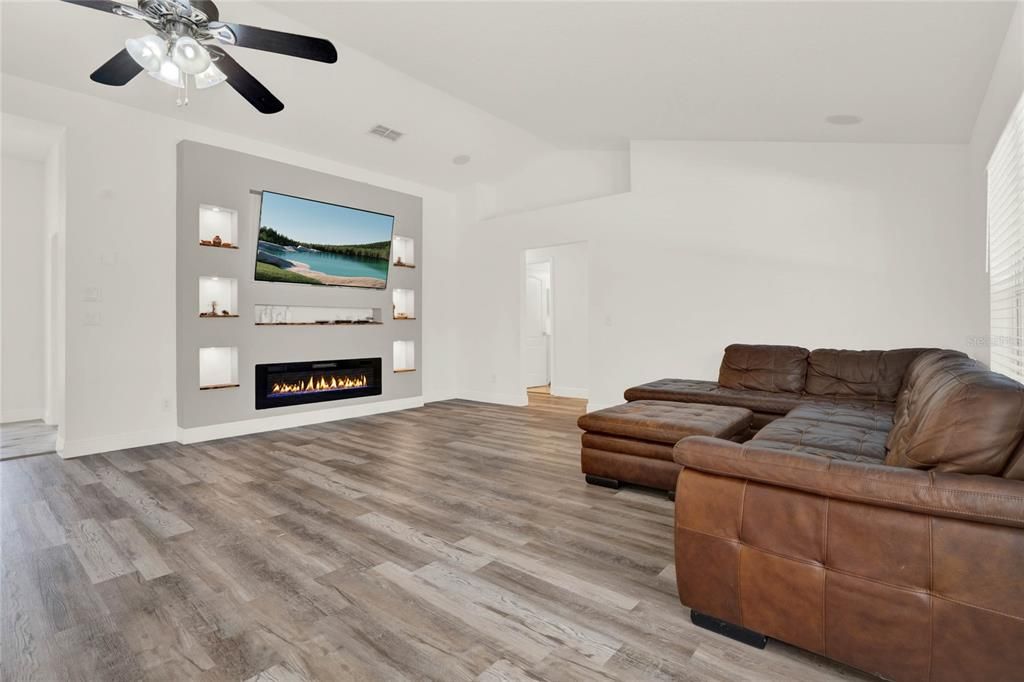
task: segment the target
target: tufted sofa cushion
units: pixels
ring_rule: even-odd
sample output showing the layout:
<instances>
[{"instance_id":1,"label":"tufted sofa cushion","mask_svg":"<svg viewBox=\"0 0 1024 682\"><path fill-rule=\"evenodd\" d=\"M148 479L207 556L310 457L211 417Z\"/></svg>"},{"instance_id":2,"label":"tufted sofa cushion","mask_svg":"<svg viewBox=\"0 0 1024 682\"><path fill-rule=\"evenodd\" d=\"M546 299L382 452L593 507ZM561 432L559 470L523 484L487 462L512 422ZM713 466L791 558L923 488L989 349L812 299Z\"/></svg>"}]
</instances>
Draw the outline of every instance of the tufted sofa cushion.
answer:
<instances>
[{"instance_id":1,"label":"tufted sofa cushion","mask_svg":"<svg viewBox=\"0 0 1024 682\"><path fill-rule=\"evenodd\" d=\"M893 427L894 407L890 405L866 405L822 403L810 403L798 407L787 413L787 418L795 418L853 426L888 432Z\"/></svg>"},{"instance_id":2,"label":"tufted sofa cushion","mask_svg":"<svg viewBox=\"0 0 1024 682\"><path fill-rule=\"evenodd\" d=\"M774 444L769 447L775 447L779 444L812 448L814 454L823 454L827 452L842 453L847 456L836 456L841 459L861 459L879 463L886 458L885 446L887 431L864 427L812 419L804 419L788 416L768 424L759 431L752 442L760 447L763 442Z\"/></svg>"},{"instance_id":3,"label":"tufted sofa cushion","mask_svg":"<svg viewBox=\"0 0 1024 682\"><path fill-rule=\"evenodd\" d=\"M792 346L733 344L726 347L720 368L718 384L723 387L733 389L744 389L774 392L800 393L804 387L809 351L804 348Z\"/></svg>"},{"instance_id":4,"label":"tufted sofa cushion","mask_svg":"<svg viewBox=\"0 0 1024 682\"><path fill-rule=\"evenodd\" d=\"M810 395L843 396L866 398L883 401L895 401L899 392L909 364L927 349L868 350L858 351L827 349L815 349L809 356L805 392Z\"/></svg>"},{"instance_id":5,"label":"tufted sofa cushion","mask_svg":"<svg viewBox=\"0 0 1024 682\"><path fill-rule=\"evenodd\" d=\"M711 381L666 378L654 381L627 389L624 394L626 401L647 400L671 401L742 407L758 412L776 415L783 415L801 403L803 397L798 393L790 393L728 388Z\"/></svg>"},{"instance_id":6,"label":"tufted sofa cushion","mask_svg":"<svg viewBox=\"0 0 1024 682\"><path fill-rule=\"evenodd\" d=\"M958 473L1000 475L1010 468L1024 433L1024 386L1006 376L990 371L982 364L965 356L945 351L934 351L923 356L912 364L896 412L896 422L888 437L886 465Z\"/></svg>"},{"instance_id":7,"label":"tufted sofa cushion","mask_svg":"<svg viewBox=\"0 0 1024 682\"><path fill-rule=\"evenodd\" d=\"M660 401L640 400L585 414L578 419L578 426L586 432L612 435L663 443L674 444L683 438L694 435L705 435L728 438L749 428L752 415L750 410L742 408Z\"/></svg>"}]
</instances>

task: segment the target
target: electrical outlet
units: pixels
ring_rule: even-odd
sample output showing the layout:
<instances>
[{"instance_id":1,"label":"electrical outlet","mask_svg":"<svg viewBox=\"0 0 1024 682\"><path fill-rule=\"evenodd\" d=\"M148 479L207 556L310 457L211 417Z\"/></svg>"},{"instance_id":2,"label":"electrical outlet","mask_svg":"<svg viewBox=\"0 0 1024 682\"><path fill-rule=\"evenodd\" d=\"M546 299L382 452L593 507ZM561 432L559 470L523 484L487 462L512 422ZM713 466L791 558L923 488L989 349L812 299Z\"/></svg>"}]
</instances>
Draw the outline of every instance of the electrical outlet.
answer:
<instances>
[{"instance_id":1,"label":"electrical outlet","mask_svg":"<svg viewBox=\"0 0 1024 682\"><path fill-rule=\"evenodd\" d=\"M97 302L101 300L101 289L98 287L85 287L83 295L83 300L90 302Z\"/></svg>"},{"instance_id":2,"label":"electrical outlet","mask_svg":"<svg viewBox=\"0 0 1024 682\"><path fill-rule=\"evenodd\" d=\"M165 398L162 401L161 405L163 410L168 412L171 408L171 402L169 399Z\"/></svg>"},{"instance_id":3,"label":"electrical outlet","mask_svg":"<svg viewBox=\"0 0 1024 682\"><path fill-rule=\"evenodd\" d=\"M99 312L86 312L84 319L84 326L101 326L101 316Z\"/></svg>"}]
</instances>

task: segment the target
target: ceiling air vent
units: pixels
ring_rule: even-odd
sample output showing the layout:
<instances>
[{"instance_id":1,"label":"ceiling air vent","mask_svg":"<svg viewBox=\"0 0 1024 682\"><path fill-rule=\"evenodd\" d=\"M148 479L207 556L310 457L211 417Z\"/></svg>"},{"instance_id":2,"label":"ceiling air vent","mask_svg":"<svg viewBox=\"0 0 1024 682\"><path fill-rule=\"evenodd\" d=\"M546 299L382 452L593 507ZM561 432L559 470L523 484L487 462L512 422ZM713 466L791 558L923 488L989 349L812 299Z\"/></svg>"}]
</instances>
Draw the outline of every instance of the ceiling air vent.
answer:
<instances>
[{"instance_id":1,"label":"ceiling air vent","mask_svg":"<svg viewBox=\"0 0 1024 682\"><path fill-rule=\"evenodd\" d=\"M391 141L396 141L405 134L401 132L383 125L379 124L369 131L372 134Z\"/></svg>"}]
</instances>

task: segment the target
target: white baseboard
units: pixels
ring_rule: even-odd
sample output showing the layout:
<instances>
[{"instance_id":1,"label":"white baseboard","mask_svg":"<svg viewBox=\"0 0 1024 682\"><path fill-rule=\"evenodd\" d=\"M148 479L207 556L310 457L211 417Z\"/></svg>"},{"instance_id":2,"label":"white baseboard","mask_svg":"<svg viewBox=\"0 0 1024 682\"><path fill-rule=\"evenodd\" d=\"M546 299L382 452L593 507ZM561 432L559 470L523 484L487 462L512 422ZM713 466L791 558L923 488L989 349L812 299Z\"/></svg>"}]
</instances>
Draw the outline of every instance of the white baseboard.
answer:
<instances>
[{"instance_id":1,"label":"white baseboard","mask_svg":"<svg viewBox=\"0 0 1024 682\"><path fill-rule=\"evenodd\" d=\"M183 444L188 444L224 438L308 425L413 408L422 407L424 403L422 396L407 398L338 407L320 410L277 415L207 426L177 429L177 441Z\"/></svg>"},{"instance_id":2,"label":"white baseboard","mask_svg":"<svg viewBox=\"0 0 1024 682\"><path fill-rule=\"evenodd\" d=\"M66 440L62 436L58 436L56 448L61 457L67 459L88 455L150 445L167 442L174 439L174 429L155 429L121 433L89 438Z\"/></svg>"},{"instance_id":3,"label":"white baseboard","mask_svg":"<svg viewBox=\"0 0 1024 682\"><path fill-rule=\"evenodd\" d=\"M587 399L588 397L588 391L586 388L562 386L552 384L550 388L551 395L559 397L565 397Z\"/></svg>"},{"instance_id":4,"label":"white baseboard","mask_svg":"<svg viewBox=\"0 0 1024 682\"><path fill-rule=\"evenodd\" d=\"M5 410L0 416L0 423L6 424L16 422L36 420L42 420L44 411L40 406L39 408L24 408L12 410Z\"/></svg>"},{"instance_id":5,"label":"white baseboard","mask_svg":"<svg viewBox=\"0 0 1024 682\"><path fill-rule=\"evenodd\" d=\"M481 402L520 407L528 405L528 397L525 390L520 394L507 394L493 393L484 391L465 390L458 392L458 398L474 401Z\"/></svg>"}]
</instances>

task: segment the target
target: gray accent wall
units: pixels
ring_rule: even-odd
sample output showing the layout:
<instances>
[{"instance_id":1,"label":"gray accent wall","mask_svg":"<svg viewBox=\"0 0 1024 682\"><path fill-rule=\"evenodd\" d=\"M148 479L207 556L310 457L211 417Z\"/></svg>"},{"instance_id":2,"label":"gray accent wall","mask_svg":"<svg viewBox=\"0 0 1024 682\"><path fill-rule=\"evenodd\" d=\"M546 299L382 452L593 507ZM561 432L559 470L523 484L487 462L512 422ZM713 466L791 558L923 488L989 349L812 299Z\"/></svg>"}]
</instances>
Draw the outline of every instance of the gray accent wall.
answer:
<instances>
[{"instance_id":1,"label":"gray accent wall","mask_svg":"<svg viewBox=\"0 0 1024 682\"><path fill-rule=\"evenodd\" d=\"M392 320L392 293L395 288L415 290L417 318L424 307L422 297L422 198L262 158L191 141L181 141L178 146L177 227L177 426L188 429L299 412L312 412L346 406L422 396L421 320ZM395 216L394 234L415 239L416 268L390 267L387 290L256 282L254 276L261 190L273 191ZM382 395L255 411L254 372L255 364L332 359L382 357ZM254 306L258 304L367 308L381 308L383 325L309 326L255 326ZM237 347L239 388L199 390L199 348L212 346ZM238 250L206 247L199 245L199 205L217 206L238 211ZM198 317L199 278L206 276L237 279L237 318L216 319ZM393 342L397 340L415 341L417 372L393 373Z\"/></svg>"}]
</instances>

